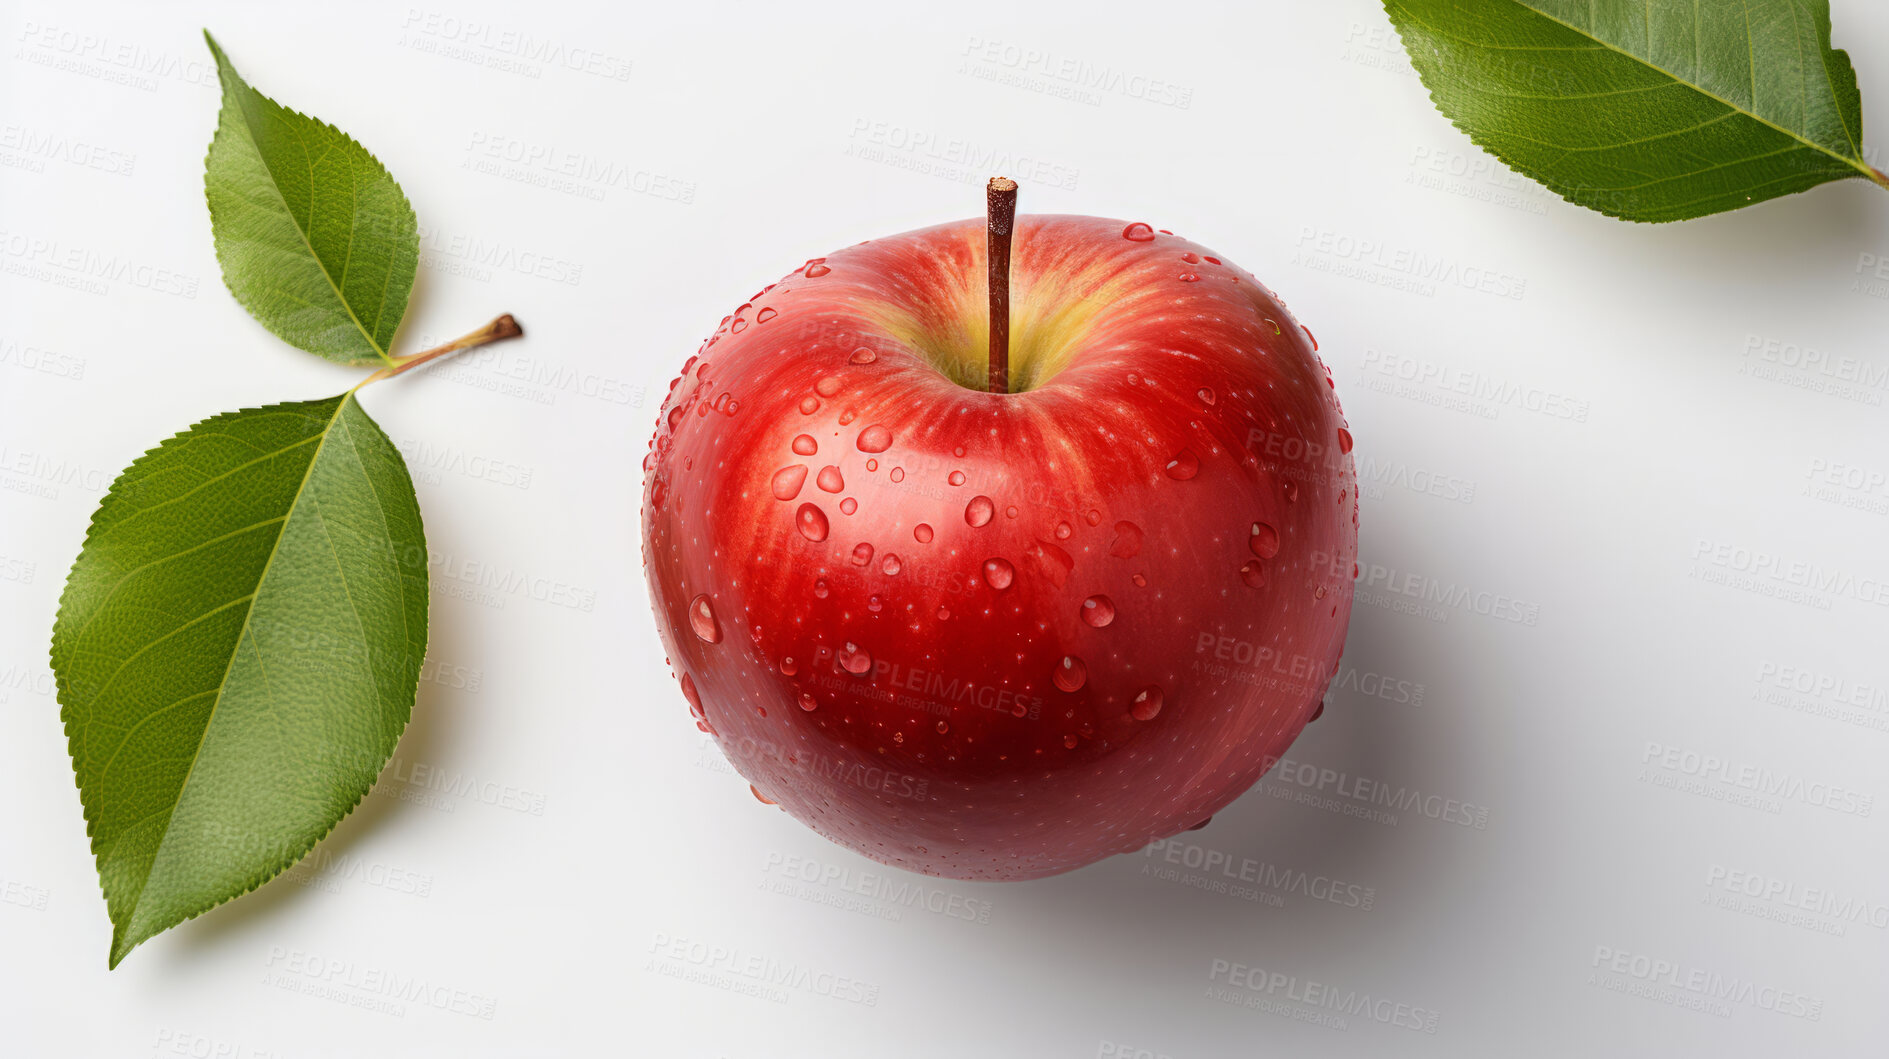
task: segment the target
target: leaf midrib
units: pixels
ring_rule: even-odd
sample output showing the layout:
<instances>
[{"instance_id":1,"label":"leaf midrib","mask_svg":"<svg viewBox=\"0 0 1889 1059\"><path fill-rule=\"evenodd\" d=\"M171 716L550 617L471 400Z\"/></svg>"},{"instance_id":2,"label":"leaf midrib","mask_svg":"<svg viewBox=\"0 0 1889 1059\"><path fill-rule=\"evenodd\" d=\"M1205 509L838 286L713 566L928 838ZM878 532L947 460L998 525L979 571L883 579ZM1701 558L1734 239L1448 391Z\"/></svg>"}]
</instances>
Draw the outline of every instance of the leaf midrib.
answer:
<instances>
[{"instance_id":1,"label":"leaf midrib","mask_svg":"<svg viewBox=\"0 0 1889 1059\"><path fill-rule=\"evenodd\" d=\"M1616 54L1622 55L1695 91L1739 114L1787 136L1801 144L1857 170L1858 174L1874 180L1877 176L1874 170L1858 158L1844 156L1791 130L1778 125L1758 114L1736 104L1692 81L1664 68L1651 60L1635 54L1538 8L1524 0L1508 0L1513 4L1585 38ZM1819 61L1828 82L1828 68L1820 53ZM1848 139L1848 122L1841 121ZM1750 47L1750 33L1747 27L1746 40ZM1697 25L1695 19L1695 49L1697 41Z\"/></svg>"},{"instance_id":2,"label":"leaf midrib","mask_svg":"<svg viewBox=\"0 0 1889 1059\"><path fill-rule=\"evenodd\" d=\"M183 778L178 787L178 794L168 808L170 815L166 821L163 834L154 850L138 887L137 897L131 901L125 916L127 928L135 915L148 885L149 877L168 841L175 812L187 790L217 712L221 705L236 658L244 641L251 638L250 628L255 608L255 598L260 596L291 520L302 500L326 443L342 413L354 397L350 391L341 397L332 416L323 429L320 440L289 505L288 513L257 579L257 586L233 647L223 675L216 688L216 697L204 722L202 733ZM129 947L122 952L115 952L112 967L129 951ZM260 663L260 648L257 644L255 648Z\"/></svg>"},{"instance_id":3,"label":"leaf midrib","mask_svg":"<svg viewBox=\"0 0 1889 1059\"><path fill-rule=\"evenodd\" d=\"M244 93L244 100L238 104L242 130L270 178L269 187L279 201L318 270L355 327L382 361L391 366L393 362L389 354L366 328L314 248L306 230L283 196L274 168L255 136L247 102L251 96L280 107L244 82L231 65L230 72L238 81ZM314 206L315 183L313 170L315 162L310 160L311 219ZM296 142L302 146L304 155L308 154L308 145L296 131ZM350 261L353 226L352 218L350 224Z\"/></svg>"}]
</instances>

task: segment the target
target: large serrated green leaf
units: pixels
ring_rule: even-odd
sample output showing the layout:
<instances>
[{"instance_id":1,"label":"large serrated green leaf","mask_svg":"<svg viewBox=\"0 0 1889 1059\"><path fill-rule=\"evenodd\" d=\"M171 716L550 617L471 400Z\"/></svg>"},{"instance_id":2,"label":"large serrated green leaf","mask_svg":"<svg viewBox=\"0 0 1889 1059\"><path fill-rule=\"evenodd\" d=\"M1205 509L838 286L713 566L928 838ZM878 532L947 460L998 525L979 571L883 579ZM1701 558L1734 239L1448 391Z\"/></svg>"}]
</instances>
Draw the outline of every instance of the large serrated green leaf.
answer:
<instances>
[{"instance_id":1,"label":"large serrated green leaf","mask_svg":"<svg viewBox=\"0 0 1889 1059\"><path fill-rule=\"evenodd\" d=\"M205 181L216 251L226 284L240 303L269 330L301 349L344 364L389 363L388 349L406 309L418 261L417 220L407 198L387 171L365 148L332 126L279 105L245 83L212 38L205 34L222 79L223 103L205 165Z\"/></svg>"},{"instance_id":2,"label":"large serrated green leaf","mask_svg":"<svg viewBox=\"0 0 1889 1059\"><path fill-rule=\"evenodd\" d=\"M1832 48L1828 0L1742 0L1736 3L1657 0L1385 0L1385 6L1437 107L1484 149L1573 202L1628 221L1673 221L1729 210L1840 178L1862 176L1888 184L1862 157L1861 97L1846 53Z\"/></svg>"},{"instance_id":3,"label":"large serrated green leaf","mask_svg":"<svg viewBox=\"0 0 1889 1059\"><path fill-rule=\"evenodd\" d=\"M143 940L259 885L296 862L361 800L386 762L411 713L427 637L427 558L419 510L406 463L350 393L329 399L243 410L204 420L138 459L117 479L98 509L61 599L50 652L72 760L113 930L111 966Z\"/></svg>"}]
</instances>

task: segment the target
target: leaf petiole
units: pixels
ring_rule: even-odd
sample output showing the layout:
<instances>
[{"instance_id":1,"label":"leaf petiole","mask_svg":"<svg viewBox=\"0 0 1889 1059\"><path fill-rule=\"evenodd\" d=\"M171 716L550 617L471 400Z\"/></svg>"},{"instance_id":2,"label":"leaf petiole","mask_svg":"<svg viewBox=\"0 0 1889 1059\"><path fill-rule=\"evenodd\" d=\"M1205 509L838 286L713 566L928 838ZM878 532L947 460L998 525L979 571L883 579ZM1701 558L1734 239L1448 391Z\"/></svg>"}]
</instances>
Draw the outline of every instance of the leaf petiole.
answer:
<instances>
[{"instance_id":1,"label":"leaf petiole","mask_svg":"<svg viewBox=\"0 0 1889 1059\"><path fill-rule=\"evenodd\" d=\"M414 354L393 358L390 366L382 368L366 377L348 392L352 393L373 382L394 376L442 357L464 350L523 335L522 328L511 314L507 313L497 317L481 328L436 347Z\"/></svg>"}]
</instances>

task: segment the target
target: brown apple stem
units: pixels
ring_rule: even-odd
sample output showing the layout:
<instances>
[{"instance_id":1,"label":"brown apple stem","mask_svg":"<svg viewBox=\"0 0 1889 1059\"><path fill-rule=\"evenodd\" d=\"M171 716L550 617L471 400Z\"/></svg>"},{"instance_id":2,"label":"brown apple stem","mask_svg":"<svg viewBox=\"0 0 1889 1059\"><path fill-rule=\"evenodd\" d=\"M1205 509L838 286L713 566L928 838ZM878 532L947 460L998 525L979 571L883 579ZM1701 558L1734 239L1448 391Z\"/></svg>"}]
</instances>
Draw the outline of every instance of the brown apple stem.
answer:
<instances>
[{"instance_id":1,"label":"brown apple stem","mask_svg":"<svg viewBox=\"0 0 1889 1059\"><path fill-rule=\"evenodd\" d=\"M1009 387L1010 267L1011 249L1018 185L1015 181L1002 177L992 177L987 184L987 220L989 327L989 393L1008 393Z\"/></svg>"},{"instance_id":2,"label":"brown apple stem","mask_svg":"<svg viewBox=\"0 0 1889 1059\"><path fill-rule=\"evenodd\" d=\"M389 378L456 352L502 340L522 336L524 332L513 316L508 313L501 315L475 331L423 352L394 358L391 366L382 368L362 380L354 389L382 379Z\"/></svg>"}]
</instances>

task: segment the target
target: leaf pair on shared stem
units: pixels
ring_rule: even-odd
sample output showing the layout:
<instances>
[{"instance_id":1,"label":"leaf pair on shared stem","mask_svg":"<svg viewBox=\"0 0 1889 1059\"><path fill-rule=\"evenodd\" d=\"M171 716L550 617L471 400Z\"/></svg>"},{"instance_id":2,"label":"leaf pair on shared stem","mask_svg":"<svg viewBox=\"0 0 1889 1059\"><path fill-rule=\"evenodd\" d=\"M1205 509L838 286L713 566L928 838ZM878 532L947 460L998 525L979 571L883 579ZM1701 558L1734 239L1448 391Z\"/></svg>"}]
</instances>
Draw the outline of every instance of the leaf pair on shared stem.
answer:
<instances>
[{"instance_id":1,"label":"leaf pair on shared stem","mask_svg":"<svg viewBox=\"0 0 1889 1059\"><path fill-rule=\"evenodd\" d=\"M117 478L95 514L62 596L50 650L65 731L113 931L109 964L155 934L260 885L295 863L361 801L384 766L410 716L427 645L428 555L415 490L401 453L355 400L358 388L457 351L523 334L510 314L446 345L403 357L389 353L408 303L418 258L417 218L398 185L367 149L333 127L285 108L250 88L206 33L223 85L222 112L206 161L205 185L218 261L231 294L265 327L298 348L341 364L380 366L354 387L332 398L244 409L205 419L146 453Z\"/></svg>"}]
</instances>

